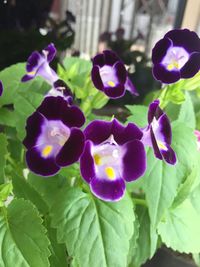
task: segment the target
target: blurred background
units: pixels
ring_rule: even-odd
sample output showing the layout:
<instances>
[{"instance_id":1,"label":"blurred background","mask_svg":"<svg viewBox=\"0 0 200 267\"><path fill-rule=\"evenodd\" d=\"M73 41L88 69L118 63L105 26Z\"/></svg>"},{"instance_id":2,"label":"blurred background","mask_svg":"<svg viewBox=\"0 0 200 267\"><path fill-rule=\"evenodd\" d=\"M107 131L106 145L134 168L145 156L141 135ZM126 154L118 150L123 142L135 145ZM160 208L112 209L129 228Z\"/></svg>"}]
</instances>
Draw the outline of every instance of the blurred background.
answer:
<instances>
[{"instance_id":1,"label":"blurred background","mask_svg":"<svg viewBox=\"0 0 200 267\"><path fill-rule=\"evenodd\" d=\"M153 78L151 70L151 50L155 43L169 30L175 28L188 28L200 34L200 0L0 0L0 70L14 63L26 61L28 57L33 50L40 50L53 41L58 51L56 62L54 62L56 69L56 63L61 61L66 56L79 56L82 58L89 59L97 53L108 48L114 50L121 58L127 66L129 71L130 77L138 90L140 95L139 102L149 91L158 86Z\"/></svg>"}]
</instances>

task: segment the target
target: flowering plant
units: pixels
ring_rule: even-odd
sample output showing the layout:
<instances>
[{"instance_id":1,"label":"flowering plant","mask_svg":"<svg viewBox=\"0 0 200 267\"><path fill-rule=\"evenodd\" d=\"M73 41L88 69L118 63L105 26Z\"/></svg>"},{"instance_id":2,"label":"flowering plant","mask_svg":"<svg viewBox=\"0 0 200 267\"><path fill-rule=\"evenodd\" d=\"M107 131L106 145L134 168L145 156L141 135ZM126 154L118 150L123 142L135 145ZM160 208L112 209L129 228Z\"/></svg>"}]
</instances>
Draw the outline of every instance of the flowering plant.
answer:
<instances>
[{"instance_id":1,"label":"flowering plant","mask_svg":"<svg viewBox=\"0 0 200 267\"><path fill-rule=\"evenodd\" d=\"M97 110L103 108L110 98L115 99L124 95L126 91L136 96L140 93L140 89L135 87L129 78L127 68L118 56L113 51L106 51L95 56L91 62L77 58L66 58L55 72L50 65L56 53L55 45L50 44L40 52L36 51L31 54L26 65L22 63L11 66L0 72L0 123L1 127L0 142L0 220L1 224L0 241L1 250L0 257L0 266L5 267L21 266L42 267L76 266L123 267L129 266L138 267L153 256L158 248L163 244L178 252L191 253L198 265L200 249L200 214L200 170L199 161L200 157L196 136L200 127L200 111L198 102L200 78L200 39L195 33L188 30L174 30L169 32L155 46L152 53L153 74L156 79L163 82L162 88L155 91L144 100L144 105L125 106L128 115L121 122L117 113L111 118L107 116L100 116Z\"/></svg>"}]
</instances>

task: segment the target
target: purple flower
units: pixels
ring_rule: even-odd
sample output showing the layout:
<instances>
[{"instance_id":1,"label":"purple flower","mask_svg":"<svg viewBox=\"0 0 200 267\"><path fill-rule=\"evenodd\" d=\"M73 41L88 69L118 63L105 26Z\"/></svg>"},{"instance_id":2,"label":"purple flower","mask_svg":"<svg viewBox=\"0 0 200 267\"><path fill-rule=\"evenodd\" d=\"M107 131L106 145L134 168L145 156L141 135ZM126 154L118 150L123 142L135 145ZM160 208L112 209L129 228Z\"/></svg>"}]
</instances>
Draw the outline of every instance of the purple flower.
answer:
<instances>
[{"instance_id":1,"label":"purple flower","mask_svg":"<svg viewBox=\"0 0 200 267\"><path fill-rule=\"evenodd\" d=\"M60 79L58 80L57 81L53 83L53 88L50 89L46 96L46 97L51 96L55 96L53 97L59 96L63 97L66 101L68 101L69 104L72 104L73 100L73 96L71 91L69 87L67 85L63 80Z\"/></svg>"},{"instance_id":2,"label":"purple flower","mask_svg":"<svg viewBox=\"0 0 200 267\"><path fill-rule=\"evenodd\" d=\"M96 55L92 60L93 64L92 73L91 71L91 76L94 86L98 89L104 92L108 97L113 98L117 98L121 97L125 94L125 90L129 90L132 94L138 95L135 88L132 83L128 77L128 74L124 65L115 53L111 51L107 50L100 54Z\"/></svg>"},{"instance_id":3,"label":"purple flower","mask_svg":"<svg viewBox=\"0 0 200 267\"><path fill-rule=\"evenodd\" d=\"M164 83L170 84L175 82L182 78L190 78L194 76L200 69L200 40L196 33L187 29L182 30L172 30L167 33L164 38L157 42L155 46L152 51L153 70L153 74L156 79Z\"/></svg>"},{"instance_id":4,"label":"purple flower","mask_svg":"<svg viewBox=\"0 0 200 267\"><path fill-rule=\"evenodd\" d=\"M1 80L0 81L0 97L3 93L3 84Z\"/></svg>"},{"instance_id":5,"label":"purple flower","mask_svg":"<svg viewBox=\"0 0 200 267\"><path fill-rule=\"evenodd\" d=\"M80 159L80 168L83 179L88 183L93 194L99 198L106 201L117 201L122 198L125 192L125 181L130 182L135 180L145 173L146 165L146 156L144 146L140 140L142 137L142 132L134 123L130 123L125 127L120 124L115 118L112 122L109 122L97 120L90 123L86 128L84 132L86 140L84 151Z\"/></svg>"},{"instance_id":6,"label":"purple flower","mask_svg":"<svg viewBox=\"0 0 200 267\"><path fill-rule=\"evenodd\" d=\"M26 128L27 134L23 142L27 149L26 156L26 162L31 171L42 176L48 176L53 175L58 172L61 167L70 165L78 160L84 147L84 135L79 128L84 124L85 120L83 113L78 107L69 105L69 104L64 98L59 96L55 97L49 96L44 99L42 103L34 113L28 118Z\"/></svg>"},{"instance_id":7,"label":"purple flower","mask_svg":"<svg viewBox=\"0 0 200 267\"><path fill-rule=\"evenodd\" d=\"M166 114L160 109L159 104L159 100L156 100L150 104L148 114L148 121L149 125L143 130L143 136L142 138L143 144L152 147L154 151L155 157L161 160L163 159L168 163L174 165L176 162L176 155L172 148L171 149L172 134L171 129L170 122Z\"/></svg>"},{"instance_id":8,"label":"purple flower","mask_svg":"<svg viewBox=\"0 0 200 267\"><path fill-rule=\"evenodd\" d=\"M27 70L27 74L22 77L22 82L24 82L28 81L32 79L36 76L41 76L51 84L57 80L58 80L58 77L54 70L48 64L52 61L56 54L56 50L55 46L51 42L40 54L38 51L34 51L29 57L27 61L26 70Z\"/></svg>"}]
</instances>

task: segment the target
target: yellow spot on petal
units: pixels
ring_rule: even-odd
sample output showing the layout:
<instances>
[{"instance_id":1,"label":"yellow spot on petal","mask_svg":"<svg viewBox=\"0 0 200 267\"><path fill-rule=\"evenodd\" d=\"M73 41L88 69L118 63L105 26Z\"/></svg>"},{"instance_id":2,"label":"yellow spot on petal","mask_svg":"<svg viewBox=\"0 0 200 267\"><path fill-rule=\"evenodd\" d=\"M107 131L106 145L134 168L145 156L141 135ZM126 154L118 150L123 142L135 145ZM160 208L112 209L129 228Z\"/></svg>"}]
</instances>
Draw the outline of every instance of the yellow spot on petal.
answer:
<instances>
[{"instance_id":1,"label":"yellow spot on petal","mask_svg":"<svg viewBox=\"0 0 200 267\"><path fill-rule=\"evenodd\" d=\"M161 142L158 141L157 143L159 148L164 150L168 150L166 146Z\"/></svg>"},{"instance_id":2,"label":"yellow spot on petal","mask_svg":"<svg viewBox=\"0 0 200 267\"><path fill-rule=\"evenodd\" d=\"M46 145L42 151L42 156L44 157L48 157L52 151L53 147L51 145L47 145L47 147Z\"/></svg>"},{"instance_id":3,"label":"yellow spot on petal","mask_svg":"<svg viewBox=\"0 0 200 267\"><path fill-rule=\"evenodd\" d=\"M94 156L94 160L96 165L101 165L102 161L100 155L99 154L95 154Z\"/></svg>"},{"instance_id":4,"label":"yellow spot on petal","mask_svg":"<svg viewBox=\"0 0 200 267\"><path fill-rule=\"evenodd\" d=\"M108 85L112 87L116 86L114 85L116 84L112 81L108 81Z\"/></svg>"},{"instance_id":5,"label":"yellow spot on petal","mask_svg":"<svg viewBox=\"0 0 200 267\"><path fill-rule=\"evenodd\" d=\"M35 75L36 72L34 71L30 72L28 72L28 75Z\"/></svg>"},{"instance_id":6,"label":"yellow spot on petal","mask_svg":"<svg viewBox=\"0 0 200 267\"><path fill-rule=\"evenodd\" d=\"M169 64L168 64L167 68L168 70L179 69L179 63L176 61L173 62Z\"/></svg>"},{"instance_id":7,"label":"yellow spot on petal","mask_svg":"<svg viewBox=\"0 0 200 267\"><path fill-rule=\"evenodd\" d=\"M115 179L115 172L113 168L111 167L106 167L105 170L107 177L111 180Z\"/></svg>"}]
</instances>

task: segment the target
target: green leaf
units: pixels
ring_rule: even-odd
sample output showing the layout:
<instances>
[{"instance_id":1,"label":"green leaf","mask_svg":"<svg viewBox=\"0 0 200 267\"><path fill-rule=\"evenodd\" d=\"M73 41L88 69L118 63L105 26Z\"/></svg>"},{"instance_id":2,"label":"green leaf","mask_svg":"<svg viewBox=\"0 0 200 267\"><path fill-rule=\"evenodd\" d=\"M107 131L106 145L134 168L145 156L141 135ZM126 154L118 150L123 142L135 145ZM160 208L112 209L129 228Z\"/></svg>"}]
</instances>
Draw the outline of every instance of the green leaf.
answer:
<instances>
[{"instance_id":1,"label":"green leaf","mask_svg":"<svg viewBox=\"0 0 200 267\"><path fill-rule=\"evenodd\" d=\"M7 108L0 108L0 124L3 125L13 127L17 126L16 125L16 119L17 117L14 111L10 110Z\"/></svg>"},{"instance_id":2,"label":"green leaf","mask_svg":"<svg viewBox=\"0 0 200 267\"><path fill-rule=\"evenodd\" d=\"M130 122L132 122L136 124L140 127L144 127L147 126L147 117L148 107L140 105L131 105L133 106L128 105L126 106L131 113L132 115L128 117L127 121Z\"/></svg>"},{"instance_id":3,"label":"green leaf","mask_svg":"<svg viewBox=\"0 0 200 267\"><path fill-rule=\"evenodd\" d=\"M149 213L152 225L156 226L161 219L164 213L171 205L176 195L176 191L178 187L179 182L176 177L176 169L175 167L155 158L154 154L152 149L149 149L147 153L147 160L148 164L147 169L145 175L142 179L144 179L144 188L149 209Z\"/></svg>"},{"instance_id":4,"label":"green leaf","mask_svg":"<svg viewBox=\"0 0 200 267\"><path fill-rule=\"evenodd\" d=\"M175 166L167 164L163 161L156 159L151 148L147 153L147 170L143 178L144 182L143 184L149 209L149 213L152 225L152 227L156 226L157 224L162 218L165 212L172 204L176 196L178 190L184 190L180 194L180 199L176 198L176 202L182 201L183 196L185 199L185 189L179 189L179 184L184 183L189 174L199 165L198 161L196 144L195 137L191 128L189 128L184 124L177 121L172 124L172 146L177 156L177 163Z\"/></svg>"},{"instance_id":5,"label":"green leaf","mask_svg":"<svg viewBox=\"0 0 200 267\"><path fill-rule=\"evenodd\" d=\"M200 254L196 253L193 253L192 256L195 263L198 267L200 266Z\"/></svg>"},{"instance_id":6,"label":"green leaf","mask_svg":"<svg viewBox=\"0 0 200 267\"><path fill-rule=\"evenodd\" d=\"M31 186L25 178L21 177L18 175L14 173L13 172L12 177L13 189L14 193L17 198L23 198L27 200L30 200L38 209L42 214L46 214L48 211L48 206L41 195L36 190L33 186Z\"/></svg>"},{"instance_id":7,"label":"green leaf","mask_svg":"<svg viewBox=\"0 0 200 267\"><path fill-rule=\"evenodd\" d=\"M135 248L132 252L132 260L129 266L139 267L144 263L145 263L148 258L150 258L151 253L150 246L151 248L150 231L150 221L148 213L148 209L146 207L138 206L137 205L136 211L136 215L138 219L139 227L139 234Z\"/></svg>"},{"instance_id":8,"label":"green leaf","mask_svg":"<svg viewBox=\"0 0 200 267\"><path fill-rule=\"evenodd\" d=\"M190 196L190 200L195 210L199 213L200 213L200 185L198 185L192 192Z\"/></svg>"},{"instance_id":9,"label":"green leaf","mask_svg":"<svg viewBox=\"0 0 200 267\"><path fill-rule=\"evenodd\" d=\"M13 188L11 183L8 183L0 185L0 206L1 208L4 204L4 200L5 202L12 191L12 187Z\"/></svg>"},{"instance_id":10,"label":"green leaf","mask_svg":"<svg viewBox=\"0 0 200 267\"><path fill-rule=\"evenodd\" d=\"M8 145L6 136L2 133L0 133L0 150L1 148L0 157L0 184L4 183L5 178L5 174L4 170L6 165L6 155L8 154L7 149L7 145Z\"/></svg>"},{"instance_id":11,"label":"green leaf","mask_svg":"<svg viewBox=\"0 0 200 267\"><path fill-rule=\"evenodd\" d=\"M47 231L48 237L51 243L50 246L51 255L49 259L51 267L67 267L68 265L66 248L64 244L58 244L56 232L56 229L50 227L50 219L48 216L47 219L45 221L45 225L47 229Z\"/></svg>"},{"instance_id":12,"label":"green leaf","mask_svg":"<svg viewBox=\"0 0 200 267\"><path fill-rule=\"evenodd\" d=\"M3 105L12 104L14 101L19 91L23 93L32 91L33 92L39 92L42 94L50 87L41 79L43 78L38 77L28 82L24 83L20 82L22 77L26 72L24 63L18 63L7 68L0 72L0 80L2 80L4 86L4 90L2 95L0 99L0 106Z\"/></svg>"},{"instance_id":13,"label":"green leaf","mask_svg":"<svg viewBox=\"0 0 200 267\"><path fill-rule=\"evenodd\" d=\"M128 258L128 266L130 265L133 260L132 257L133 259L133 255L137 245L137 243L139 236L139 230L140 226L137 214L135 213L134 229L134 233L131 238L130 240L130 244Z\"/></svg>"},{"instance_id":14,"label":"green leaf","mask_svg":"<svg viewBox=\"0 0 200 267\"><path fill-rule=\"evenodd\" d=\"M91 61L79 58L80 57L66 57L63 62L63 64L66 70L69 74L69 76L71 76L75 75L79 73L79 74L86 73L86 72L89 73L91 71L92 65Z\"/></svg>"},{"instance_id":15,"label":"green leaf","mask_svg":"<svg viewBox=\"0 0 200 267\"><path fill-rule=\"evenodd\" d=\"M17 200L13 200L6 210L1 210L0 217L0 245L1 249L0 258L1 267L11 267L15 266L28 267L48 267L49 263L48 258L50 253L48 249L49 241L45 235L46 231L42 225L42 221L39 216L37 211L32 204L24 200L19 199Z\"/></svg>"},{"instance_id":16,"label":"green leaf","mask_svg":"<svg viewBox=\"0 0 200 267\"><path fill-rule=\"evenodd\" d=\"M194 208L189 200L186 200L180 205L174 209L170 209L166 214L162 221L158 224L158 232L161 236L162 240L166 245L166 246L178 251L182 253L200 253L200 239L198 238L200 235L200 216Z\"/></svg>"},{"instance_id":17,"label":"green leaf","mask_svg":"<svg viewBox=\"0 0 200 267\"><path fill-rule=\"evenodd\" d=\"M27 118L32 114L41 103L44 97L43 95L38 93L32 92L23 92L25 93L18 92L14 100L14 103L15 113L17 117L16 122L16 127L18 134L19 139L22 140L24 139L25 135L25 127Z\"/></svg>"},{"instance_id":18,"label":"green leaf","mask_svg":"<svg viewBox=\"0 0 200 267\"><path fill-rule=\"evenodd\" d=\"M52 226L56 228L59 242L65 242L69 255L75 258L74 266L91 267L115 267L126 266L127 259L129 248L129 241L133 233L133 221L135 220L132 202L130 198L126 195L121 201L114 203L104 202L88 194L82 192L81 190L73 188L74 189L63 189L63 192L59 194L51 210L52 222Z\"/></svg>"},{"instance_id":19,"label":"green leaf","mask_svg":"<svg viewBox=\"0 0 200 267\"><path fill-rule=\"evenodd\" d=\"M184 90L193 91L191 90L196 90L200 88L200 73L199 71L196 75L189 79L182 79L177 83L176 83L178 87Z\"/></svg>"},{"instance_id":20,"label":"green leaf","mask_svg":"<svg viewBox=\"0 0 200 267\"><path fill-rule=\"evenodd\" d=\"M186 99L185 101L181 106L179 114L178 120L186 124L187 126L193 128L191 129L195 129L196 124L195 115L194 109L193 106L190 95L186 91L185 97L186 95Z\"/></svg>"},{"instance_id":21,"label":"green leaf","mask_svg":"<svg viewBox=\"0 0 200 267\"><path fill-rule=\"evenodd\" d=\"M45 202L48 205L49 209L52 205L56 198L57 194L60 194L60 192L63 186L66 184L67 180L65 177L58 175L53 176L46 179L44 177L38 176L30 172L28 175L28 182L42 197Z\"/></svg>"},{"instance_id":22,"label":"green leaf","mask_svg":"<svg viewBox=\"0 0 200 267\"><path fill-rule=\"evenodd\" d=\"M180 186L178 189L177 195L173 203L173 208L174 208L181 204L189 195L191 191L191 189L195 179L196 179L196 168L195 171L193 171L189 174L185 180Z\"/></svg>"},{"instance_id":23,"label":"green leaf","mask_svg":"<svg viewBox=\"0 0 200 267\"><path fill-rule=\"evenodd\" d=\"M164 97L164 101L169 101L176 104L182 104L185 100L185 96L184 92L183 92L181 87L180 87L176 84L172 84L174 85L170 85L164 90L168 90L167 91Z\"/></svg>"},{"instance_id":24,"label":"green leaf","mask_svg":"<svg viewBox=\"0 0 200 267\"><path fill-rule=\"evenodd\" d=\"M185 123L182 123L178 121L176 121L172 123L173 136L172 135L173 148L177 155L177 162L176 167L175 165L177 171L176 178L182 183L183 183L190 172L199 165L198 160L199 162L199 157L197 149L196 138L194 134L192 129L186 126Z\"/></svg>"}]
</instances>

